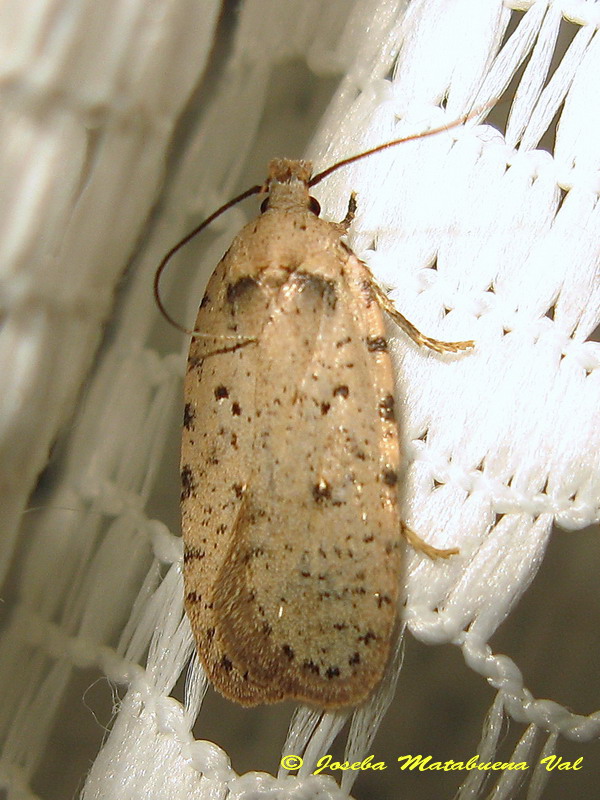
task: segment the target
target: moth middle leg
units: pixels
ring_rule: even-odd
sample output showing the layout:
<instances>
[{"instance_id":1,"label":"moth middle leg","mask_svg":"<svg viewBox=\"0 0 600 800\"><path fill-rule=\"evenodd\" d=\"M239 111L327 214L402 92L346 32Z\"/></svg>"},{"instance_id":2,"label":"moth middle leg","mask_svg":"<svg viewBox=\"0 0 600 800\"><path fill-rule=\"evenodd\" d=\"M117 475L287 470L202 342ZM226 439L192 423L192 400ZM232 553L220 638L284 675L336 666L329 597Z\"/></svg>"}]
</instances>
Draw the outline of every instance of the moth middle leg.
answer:
<instances>
[{"instance_id":1,"label":"moth middle leg","mask_svg":"<svg viewBox=\"0 0 600 800\"><path fill-rule=\"evenodd\" d=\"M373 292L380 306L409 337L419 346L424 346L436 352L442 353L447 352L457 352L473 348L475 344L473 340L450 342L438 340L427 336L422 333L407 319L397 309L386 293L377 282L369 270L370 280ZM345 218L338 223L333 223L339 228L341 233L346 233L354 219L357 207L356 194L352 192L349 199L348 209Z\"/></svg>"},{"instance_id":2,"label":"moth middle leg","mask_svg":"<svg viewBox=\"0 0 600 800\"><path fill-rule=\"evenodd\" d=\"M417 345L426 347L436 352L442 353L447 352L457 352L473 348L475 343L471 340L450 342L438 340L427 336L422 333L408 320L398 311L393 303L385 292L373 278L372 281L372 287L377 300L381 307L393 320Z\"/></svg>"}]
</instances>

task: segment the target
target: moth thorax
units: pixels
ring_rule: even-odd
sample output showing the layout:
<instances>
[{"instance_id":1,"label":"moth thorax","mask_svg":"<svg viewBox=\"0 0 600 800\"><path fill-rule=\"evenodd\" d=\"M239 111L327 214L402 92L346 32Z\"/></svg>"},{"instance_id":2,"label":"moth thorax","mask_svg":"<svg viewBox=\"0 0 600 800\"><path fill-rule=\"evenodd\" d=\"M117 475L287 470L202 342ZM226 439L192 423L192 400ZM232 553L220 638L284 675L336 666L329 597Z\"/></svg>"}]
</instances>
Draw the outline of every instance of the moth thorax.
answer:
<instances>
[{"instance_id":1,"label":"moth thorax","mask_svg":"<svg viewBox=\"0 0 600 800\"><path fill-rule=\"evenodd\" d=\"M263 268L260 273L260 284L268 287L277 288L284 285L288 280L292 271L289 267L272 264Z\"/></svg>"}]
</instances>

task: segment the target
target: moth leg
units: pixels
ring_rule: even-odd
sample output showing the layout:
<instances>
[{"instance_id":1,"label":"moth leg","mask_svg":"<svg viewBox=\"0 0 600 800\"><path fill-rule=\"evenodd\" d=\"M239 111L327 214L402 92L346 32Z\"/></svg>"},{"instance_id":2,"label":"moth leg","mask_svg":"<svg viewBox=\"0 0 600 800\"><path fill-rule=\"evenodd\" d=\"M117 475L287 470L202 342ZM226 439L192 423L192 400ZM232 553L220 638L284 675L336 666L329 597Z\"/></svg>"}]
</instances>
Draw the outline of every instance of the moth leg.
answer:
<instances>
[{"instance_id":1,"label":"moth leg","mask_svg":"<svg viewBox=\"0 0 600 800\"><path fill-rule=\"evenodd\" d=\"M382 289L373 278L372 283L372 287L376 297L380 305L401 329L419 346L425 346L432 350L440 353L449 352L456 352L474 347L474 341L470 340L466 341L452 342L441 341L425 336L396 309L393 303L383 289Z\"/></svg>"},{"instance_id":2,"label":"moth leg","mask_svg":"<svg viewBox=\"0 0 600 800\"><path fill-rule=\"evenodd\" d=\"M356 210L357 208L356 193L352 192L349 199L347 213L343 220L337 223L332 223L339 229L340 233L346 233L355 217Z\"/></svg>"},{"instance_id":3,"label":"moth leg","mask_svg":"<svg viewBox=\"0 0 600 800\"><path fill-rule=\"evenodd\" d=\"M402 534L410 545L416 550L424 554L434 561L437 558L447 558L460 552L458 548L444 549L439 549L427 543L416 533L409 528L405 523L401 522L401 530Z\"/></svg>"}]
</instances>

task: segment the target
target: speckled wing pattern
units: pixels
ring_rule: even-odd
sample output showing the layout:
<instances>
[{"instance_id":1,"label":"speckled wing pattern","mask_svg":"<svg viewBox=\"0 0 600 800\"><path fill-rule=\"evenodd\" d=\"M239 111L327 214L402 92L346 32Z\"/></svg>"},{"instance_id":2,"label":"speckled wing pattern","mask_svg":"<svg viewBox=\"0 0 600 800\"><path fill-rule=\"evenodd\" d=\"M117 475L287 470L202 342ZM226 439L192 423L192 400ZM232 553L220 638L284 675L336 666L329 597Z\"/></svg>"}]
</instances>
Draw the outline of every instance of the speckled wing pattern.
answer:
<instances>
[{"instance_id":1,"label":"speckled wing pattern","mask_svg":"<svg viewBox=\"0 0 600 800\"><path fill-rule=\"evenodd\" d=\"M322 221L307 209L268 211L241 232L211 278L195 324L204 335L192 340L185 389L185 410L182 461L185 602L203 664L213 685L225 696L247 706L293 699L331 708L362 702L382 677L397 612L401 528L397 504L398 434L394 416L393 380L380 307L374 295L370 273L341 240L341 226Z\"/></svg>"}]
</instances>

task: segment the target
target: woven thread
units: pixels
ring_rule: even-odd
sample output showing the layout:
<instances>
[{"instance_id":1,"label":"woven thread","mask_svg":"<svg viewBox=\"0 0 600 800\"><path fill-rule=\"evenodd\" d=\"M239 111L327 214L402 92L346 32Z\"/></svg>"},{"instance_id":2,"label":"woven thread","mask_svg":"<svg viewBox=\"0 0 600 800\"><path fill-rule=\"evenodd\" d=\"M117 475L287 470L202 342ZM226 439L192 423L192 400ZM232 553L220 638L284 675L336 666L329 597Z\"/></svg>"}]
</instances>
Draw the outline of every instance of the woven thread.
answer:
<instances>
[{"instance_id":1,"label":"woven thread","mask_svg":"<svg viewBox=\"0 0 600 800\"><path fill-rule=\"evenodd\" d=\"M298 778L251 773L238 777L221 748L191 735L207 686L193 657L183 705L169 696L194 650L182 604L180 538L158 519L174 505L176 461L162 456L175 431L185 347L155 314L150 291L153 269L166 249L199 217L260 178L272 145L301 148L319 119L318 91L329 74L342 79L308 150L318 168L386 140L447 122L501 94L526 60L504 136L480 121L379 155L332 175L316 192L327 218L343 218L350 190L358 192L358 213L349 241L413 323L437 338L476 338L474 355L441 357L421 353L392 329L407 470L403 501L407 523L434 545L460 547L460 555L441 565L409 551L404 583L406 628L421 642L458 645L468 666L499 691L477 749L482 760L494 760L506 714L527 726L510 759L530 761L554 753L560 736L583 742L599 737L600 713L584 716L531 694L515 662L491 649L489 639L518 602L542 562L554 520L571 531L598 521L598 384L600 349L587 339L598 324L598 137L596 3L527 3L366 0L247 0L241 4L224 60L200 106L178 129L180 148L172 151L160 211L139 247L89 384L80 394L112 300L112 291L156 199L174 127L210 53L218 4L187 1L101 4L91 23L87 3L54 2L37 20L26 19L5 47L8 82L3 126L11 155L3 243L0 438L4 564L19 570L9 619L0 642L0 782L11 798L33 797L45 780L37 773L49 741L64 724L59 706L78 670L93 669L127 692L85 785L83 798L213 797L227 787L231 797L333 798L346 796L357 774L345 772L340 790L331 778L308 774L346 722L347 715L299 710L283 749L306 759ZM191 245L166 282L166 298L185 323L193 319L202 287L244 216L238 209L216 223L213 239ZM403 648L399 639L392 666L372 705L355 712L345 755L352 762L368 754L375 731L393 696ZM458 773L459 798L513 798L519 780L528 781L528 800L543 798L549 774L537 767L530 775ZM77 400L77 412L64 436L42 510L26 516L20 537L13 533L50 446ZM564 101L553 156L536 148ZM556 69L552 61L565 20L579 27ZM419 775L421 796L430 796L429 784ZM401 689L394 703L411 708ZM165 482L163 506L155 487ZM516 27L499 49L511 20ZM242 180L246 162L254 173Z\"/></svg>"}]
</instances>

